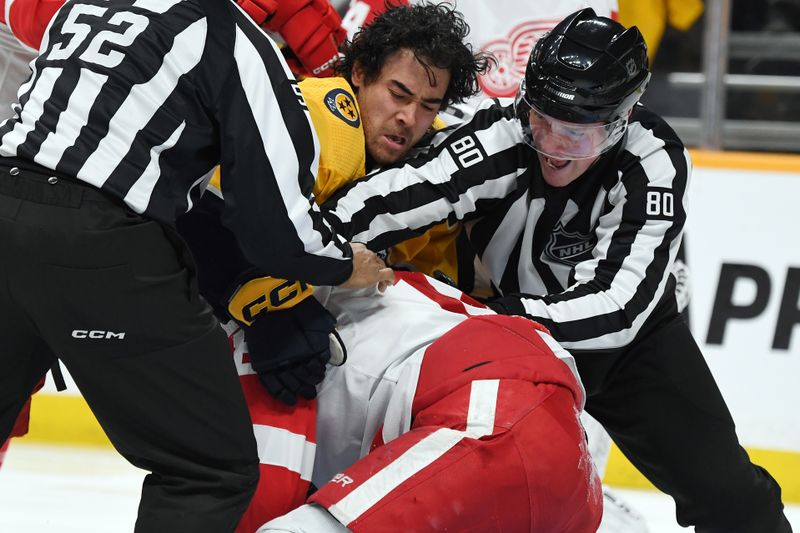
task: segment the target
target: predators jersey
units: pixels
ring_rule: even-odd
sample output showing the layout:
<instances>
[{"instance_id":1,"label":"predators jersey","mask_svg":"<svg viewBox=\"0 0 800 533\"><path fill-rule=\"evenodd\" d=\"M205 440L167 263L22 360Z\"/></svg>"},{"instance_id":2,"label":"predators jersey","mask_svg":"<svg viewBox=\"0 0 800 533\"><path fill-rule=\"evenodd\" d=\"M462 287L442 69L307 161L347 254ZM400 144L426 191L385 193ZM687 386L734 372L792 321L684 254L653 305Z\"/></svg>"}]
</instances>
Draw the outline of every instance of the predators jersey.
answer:
<instances>
[{"instance_id":1,"label":"predators jersey","mask_svg":"<svg viewBox=\"0 0 800 533\"><path fill-rule=\"evenodd\" d=\"M364 176L366 160L365 141L359 108L350 86L344 78L338 77L323 78L305 78L299 85L320 142L319 169L314 191L317 202L322 203L341 187ZM304 283L261 277L249 281L238 287L228 304L228 311L232 317L246 324L250 324L258 313L264 310L274 310L291 307L312 294L313 288ZM396 246L390 253L389 263L409 263L422 272L432 275L438 271L456 280L456 256L455 239L461 225L449 226L445 223L432 228L423 235ZM211 180L210 188L221 191L219 169ZM438 118L433 127L438 129L444 126Z\"/></svg>"},{"instance_id":2,"label":"predators jersey","mask_svg":"<svg viewBox=\"0 0 800 533\"><path fill-rule=\"evenodd\" d=\"M340 77L306 78L298 84L309 111L315 130L320 141L319 169L314 190L314 194L318 203L323 203L336 190L365 174L365 142L358 105L346 80ZM217 193L221 190L220 183L221 176L218 167L209 185Z\"/></svg>"}]
</instances>

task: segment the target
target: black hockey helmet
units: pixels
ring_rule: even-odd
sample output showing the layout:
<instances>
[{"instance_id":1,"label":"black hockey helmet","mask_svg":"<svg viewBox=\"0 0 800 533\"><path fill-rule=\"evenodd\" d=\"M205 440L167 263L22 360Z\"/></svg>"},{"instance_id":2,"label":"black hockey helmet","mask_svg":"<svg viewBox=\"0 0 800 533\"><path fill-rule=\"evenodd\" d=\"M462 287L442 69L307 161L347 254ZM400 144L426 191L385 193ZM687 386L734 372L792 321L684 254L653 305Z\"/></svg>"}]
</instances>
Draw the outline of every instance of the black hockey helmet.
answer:
<instances>
[{"instance_id":1,"label":"black hockey helmet","mask_svg":"<svg viewBox=\"0 0 800 533\"><path fill-rule=\"evenodd\" d=\"M574 13L563 20L537 42L529 58L521 92L527 102L548 116L567 122L580 123L611 123L625 116L642 95L650 78L645 41L636 26L626 28L614 20L596 15L593 9L587 8Z\"/></svg>"}]
</instances>

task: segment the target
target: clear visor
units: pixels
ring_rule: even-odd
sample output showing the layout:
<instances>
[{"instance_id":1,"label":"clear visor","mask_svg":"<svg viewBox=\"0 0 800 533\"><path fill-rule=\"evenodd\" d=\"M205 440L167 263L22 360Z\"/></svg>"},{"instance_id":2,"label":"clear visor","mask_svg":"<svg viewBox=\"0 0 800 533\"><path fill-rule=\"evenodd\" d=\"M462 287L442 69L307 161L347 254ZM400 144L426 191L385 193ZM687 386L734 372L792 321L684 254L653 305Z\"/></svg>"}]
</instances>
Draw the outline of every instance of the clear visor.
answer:
<instances>
[{"instance_id":1,"label":"clear visor","mask_svg":"<svg viewBox=\"0 0 800 533\"><path fill-rule=\"evenodd\" d=\"M545 114L525 98L524 80L517 93L514 103L516 114L520 121L525 142L538 152L552 159L561 160L576 160L593 158L607 151L621 139L627 126L627 115L610 123L592 123L584 124L561 121Z\"/></svg>"}]
</instances>

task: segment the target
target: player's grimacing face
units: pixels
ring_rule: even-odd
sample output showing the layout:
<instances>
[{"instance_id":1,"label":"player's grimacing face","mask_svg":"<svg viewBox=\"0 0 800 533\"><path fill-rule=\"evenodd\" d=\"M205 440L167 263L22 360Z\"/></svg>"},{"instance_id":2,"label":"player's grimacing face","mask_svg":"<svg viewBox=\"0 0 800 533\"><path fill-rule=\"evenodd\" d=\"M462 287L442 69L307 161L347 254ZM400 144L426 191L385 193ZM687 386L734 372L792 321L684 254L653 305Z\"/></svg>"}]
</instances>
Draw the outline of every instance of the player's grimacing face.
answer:
<instances>
[{"instance_id":1,"label":"player's grimacing face","mask_svg":"<svg viewBox=\"0 0 800 533\"><path fill-rule=\"evenodd\" d=\"M351 76L361 113L367 152L375 162L381 165L391 164L401 159L422 137L431 125L439 110L450 80L450 74L448 70L430 66L426 68L415 57L410 49L401 49L388 57L376 79L368 82L359 64L355 65Z\"/></svg>"}]
</instances>

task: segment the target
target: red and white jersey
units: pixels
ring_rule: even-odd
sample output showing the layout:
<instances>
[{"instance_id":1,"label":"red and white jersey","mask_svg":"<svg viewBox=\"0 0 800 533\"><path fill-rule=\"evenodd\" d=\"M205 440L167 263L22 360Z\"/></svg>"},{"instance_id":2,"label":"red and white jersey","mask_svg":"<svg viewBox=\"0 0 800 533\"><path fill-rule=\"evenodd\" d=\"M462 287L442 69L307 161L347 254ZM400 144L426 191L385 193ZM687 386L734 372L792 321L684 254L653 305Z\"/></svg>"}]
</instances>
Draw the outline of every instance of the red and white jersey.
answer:
<instances>
[{"instance_id":1,"label":"red and white jersey","mask_svg":"<svg viewBox=\"0 0 800 533\"><path fill-rule=\"evenodd\" d=\"M320 297L326 307L337 319L337 329L347 349L348 355L346 363L339 367L329 368L324 381L318 389L317 408L317 442L326 443L317 448L312 481L318 486L368 453L378 430L382 441L387 442L408 431L411 424L412 403L417 389L420 368L427 348L435 341L471 316L497 314L453 287L421 274L400 272L396 283L382 294L374 290L346 290L335 288ZM580 384L574 359L543 330L536 330L552 350L570 369L576 380ZM536 329L531 321L531 331Z\"/></svg>"},{"instance_id":2,"label":"red and white jersey","mask_svg":"<svg viewBox=\"0 0 800 533\"><path fill-rule=\"evenodd\" d=\"M411 407L425 350L435 341L471 316L492 315L496 313L453 287L418 273L397 272L397 282L381 294L375 289L354 290L322 287L316 289L315 295L337 319L337 330L347 350L347 361L340 367L329 367L324 380L318 388L316 442L326 443L321 447L310 441L305 444L316 450L300 455L296 470L307 480L310 470L307 458L315 456L312 481L318 486L328 481L344 467L353 463L368 453L378 429L382 426L382 440L387 442L408 431L411 423ZM246 353L243 332L232 322L226 325L234 351L234 359L240 376L255 376ZM581 398L585 397L573 357L543 330L538 330L531 321L531 330L535 329L560 360L566 364L581 388Z\"/></svg>"},{"instance_id":3,"label":"red and white jersey","mask_svg":"<svg viewBox=\"0 0 800 533\"><path fill-rule=\"evenodd\" d=\"M348 469L381 469L393 461L394 452L378 453L422 439L436 428L413 429L426 422L431 410L442 412L434 418L444 425L439 436L448 437L441 454L450 454L486 444L471 441L493 431L475 434L468 415L463 432L457 422L467 412L462 400L469 400L469 414L491 413L497 421L496 431L512 431L518 437L504 437L511 442L525 434L544 447L534 452L556 472L555 463L579 476L578 482L594 495L585 517L593 521L600 487L577 420L585 395L577 376L574 360L542 327L524 318L501 316L448 285L418 273L399 272L396 283L381 294L375 289L357 290L318 288L315 294L336 317L338 332L349 354L344 365L329 368L314 401L302 400L292 409L266 395L250 365L243 334L234 323L226 326L255 430L263 481L236 532L246 532L302 503L310 479L320 488L323 500L336 492L330 485ZM551 386L561 390L561 420L555 428L525 417L536 408L549 393ZM439 452L415 456L418 468L439 468ZM573 428L569 446L547 446L562 427ZM325 501L348 516L342 523L361 520L362 513L345 512L352 498L339 502ZM462 394L488 385L495 393L475 402ZM367 488L369 501L383 501L385 493ZM394 479L397 486L415 483L408 479ZM524 508L511 504L515 513ZM475 465L460 473L468 475ZM520 465L505 465L514 471ZM361 529L370 532L371 524Z\"/></svg>"}]
</instances>

